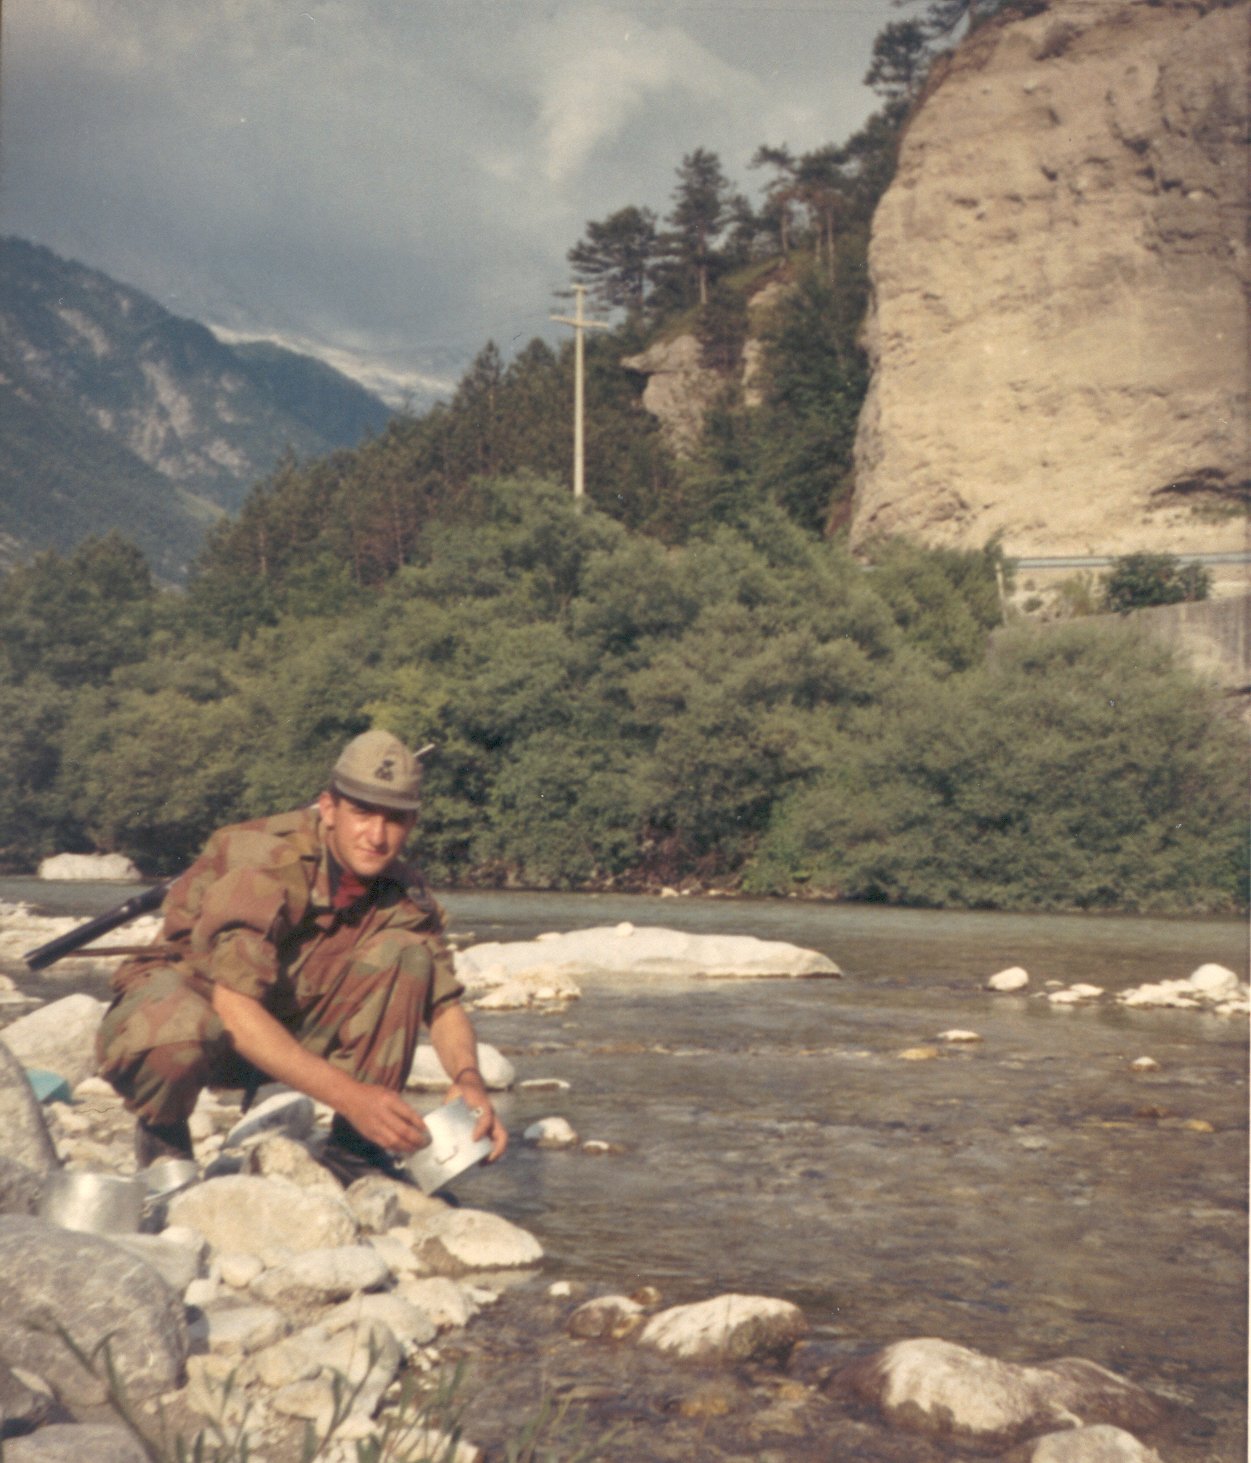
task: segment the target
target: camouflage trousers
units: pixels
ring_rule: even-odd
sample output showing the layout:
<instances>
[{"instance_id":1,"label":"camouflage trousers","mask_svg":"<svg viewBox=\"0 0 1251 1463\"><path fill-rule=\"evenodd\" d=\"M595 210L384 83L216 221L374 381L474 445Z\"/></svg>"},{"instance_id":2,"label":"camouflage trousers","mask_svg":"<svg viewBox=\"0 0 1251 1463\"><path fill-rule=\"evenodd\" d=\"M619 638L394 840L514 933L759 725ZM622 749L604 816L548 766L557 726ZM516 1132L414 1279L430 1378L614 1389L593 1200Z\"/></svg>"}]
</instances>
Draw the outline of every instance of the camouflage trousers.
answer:
<instances>
[{"instance_id":1,"label":"camouflage trousers","mask_svg":"<svg viewBox=\"0 0 1251 1463\"><path fill-rule=\"evenodd\" d=\"M384 931L346 950L332 948L312 955L262 1003L304 1048L362 1081L400 1091L409 1075L422 1019L426 1017L433 962L428 939L408 931ZM163 1126L189 1117L204 1087L247 1087L270 1079L237 1053L205 990L176 962L150 965L129 976L103 1018L96 1040L100 1072L122 1096L128 1109L149 1123Z\"/></svg>"}]
</instances>

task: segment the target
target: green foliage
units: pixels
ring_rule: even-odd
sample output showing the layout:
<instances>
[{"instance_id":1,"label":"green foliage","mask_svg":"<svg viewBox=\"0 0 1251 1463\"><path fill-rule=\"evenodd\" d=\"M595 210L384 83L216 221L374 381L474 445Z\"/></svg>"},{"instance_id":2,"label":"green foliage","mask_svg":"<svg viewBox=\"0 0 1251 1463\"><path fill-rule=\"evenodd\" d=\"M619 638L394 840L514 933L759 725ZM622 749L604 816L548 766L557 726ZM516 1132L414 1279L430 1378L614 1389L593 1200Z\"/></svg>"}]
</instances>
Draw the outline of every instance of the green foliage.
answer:
<instances>
[{"instance_id":1,"label":"green foliage","mask_svg":"<svg viewBox=\"0 0 1251 1463\"><path fill-rule=\"evenodd\" d=\"M1175 555L1167 553L1135 553L1118 558L1104 581L1104 604L1108 611L1126 613L1136 608L1207 599L1212 580L1210 571L1200 563L1183 564Z\"/></svg>"}]
</instances>

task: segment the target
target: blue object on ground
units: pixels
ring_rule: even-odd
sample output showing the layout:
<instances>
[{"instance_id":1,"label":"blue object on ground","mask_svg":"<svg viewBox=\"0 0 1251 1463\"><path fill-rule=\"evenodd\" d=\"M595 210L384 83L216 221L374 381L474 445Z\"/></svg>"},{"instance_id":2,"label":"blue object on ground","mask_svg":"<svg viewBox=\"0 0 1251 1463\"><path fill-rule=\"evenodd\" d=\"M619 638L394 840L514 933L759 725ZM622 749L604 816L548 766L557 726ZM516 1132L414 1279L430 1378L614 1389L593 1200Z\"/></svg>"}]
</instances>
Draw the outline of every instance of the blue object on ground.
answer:
<instances>
[{"instance_id":1,"label":"blue object on ground","mask_svg":"<svg viewBox=\"0 0 1251 1463\"><path fill-rule=\"evenodd\" d=\"M71 1090L67 1080L55 1072L42 1069L26 1069L26 1076L38 1100L42 1103L61 1101L67 1103L71 1101Z\"/></svg>"}]
</instances>

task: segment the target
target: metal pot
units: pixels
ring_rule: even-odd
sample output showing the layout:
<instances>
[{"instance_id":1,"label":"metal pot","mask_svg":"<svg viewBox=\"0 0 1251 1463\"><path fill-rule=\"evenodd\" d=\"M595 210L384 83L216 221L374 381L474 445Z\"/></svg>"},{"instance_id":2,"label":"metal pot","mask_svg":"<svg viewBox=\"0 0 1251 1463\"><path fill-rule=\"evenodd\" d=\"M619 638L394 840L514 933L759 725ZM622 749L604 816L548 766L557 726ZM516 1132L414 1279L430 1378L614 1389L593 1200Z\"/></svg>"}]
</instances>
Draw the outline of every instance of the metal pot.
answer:
<instances>
[{"instance_id":1,"label":"metal pot","mask_svg":"<svg viewBox=\"0 0 1251 1463\"><path fill-rule=\"evenodd\" d=\"M70 1230L100 1234L133 1233L139 1229L148 1192L147 1186L140 1181L106 1173L62 1170L49 1173L45 1179L38 1210L39 1216L48 1222Z\"/></svg>"}]
</instances>

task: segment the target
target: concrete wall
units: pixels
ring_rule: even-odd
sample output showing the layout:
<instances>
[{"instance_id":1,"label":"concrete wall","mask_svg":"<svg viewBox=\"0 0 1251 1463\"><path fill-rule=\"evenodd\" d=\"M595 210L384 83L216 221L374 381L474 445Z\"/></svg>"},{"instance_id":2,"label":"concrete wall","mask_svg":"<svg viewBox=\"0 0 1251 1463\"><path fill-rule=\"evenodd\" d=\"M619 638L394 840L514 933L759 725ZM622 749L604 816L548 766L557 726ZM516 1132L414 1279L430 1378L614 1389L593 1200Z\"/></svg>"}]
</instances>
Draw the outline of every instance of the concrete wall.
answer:
<instances>
[{"instance_id":1,"label":"concrete wall","mask_svg":"<svg viewBox=\"0 0 1251 1463\"><path fill-rule=\"evenodd\" d=\"M1251 692L1251 594L1236 597L1152 607L1134 611L1125 616L1107 615L1092 618L1109 621L1128 620L1148 633L1178 650L1200 674L1211 676L1229 692Z\"/></svg>"}]
</instances>

